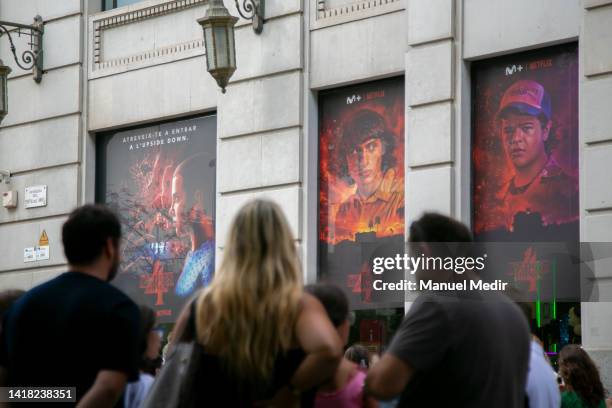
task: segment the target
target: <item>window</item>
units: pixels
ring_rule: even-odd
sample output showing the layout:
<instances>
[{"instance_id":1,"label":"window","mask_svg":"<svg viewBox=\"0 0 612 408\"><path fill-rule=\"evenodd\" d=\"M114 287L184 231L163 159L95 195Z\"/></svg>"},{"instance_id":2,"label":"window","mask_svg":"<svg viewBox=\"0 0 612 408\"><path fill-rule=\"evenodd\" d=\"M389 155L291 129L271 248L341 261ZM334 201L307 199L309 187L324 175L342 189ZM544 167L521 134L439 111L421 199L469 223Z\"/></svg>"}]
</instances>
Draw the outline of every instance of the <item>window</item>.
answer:
<instances>
[{"instance_id":1,"label":"window","mask_svg":"<svg viewBox=\"0 0 612 408\"><path fill-rule=\"evenodd\" d=\"M490 254L497 253L495 267L480 276L493 283L499 271L521 299L533 331L542 341L544 350L555 364L558 352L567 344L580 342L580 331L570 328L577 325L581 299L580 276L584 276L584 270L573 260L581 257L580 243L579 180L578 44L573 43L475 62L472 66L472 126L471 149L472 171L472 224L475 240L484 244L482 252ZM537 170L537 174L526 173L530 165Z\"/></svg>"},{"instance_id":2,"label":"window","mask_svg":"<svg viewBox=\"0 0 612 408\"><path fill-rule=\"evenodd\" d=\"M110 10L116 8L125 6L136 3L143 0L103 0L103 9L106 10Z\"/></svg>"},{"instance_id":3,"label":"window","mask_svg":"<svg viewBox=\"0 0 612 408\"><path fill-rule=\"evenodd\" d=\"M208 285L214 273L215 231L217 125L216 116L210 115L116 131L96 136L96 185L97 201L105 203L115 211L121 222L123 231L121 268L113 283L140 304L150 306L156 313L158 324L175 323L181 309L195 290Z\"/></svg>"},{"instance_id":4,"label":"window","mask_svg":"<svg viewBox=\"0 0 612 408\"><path fill-rule=\"evenodd\" d=\"M380 353L384 350L402 320L404 313L404 293L400 291L373 291L373 280L395 282L404 278L404 271L392 271L375 277L371 272L373 260L378 257L390 257L404 253L404 78L399 77L321 92L319 98L319 201L318 274L319 280L334 283L345 291L356 319L350 334L350 343L358 343L365 346L372 352Z\"/></svg>"}]
</instances>

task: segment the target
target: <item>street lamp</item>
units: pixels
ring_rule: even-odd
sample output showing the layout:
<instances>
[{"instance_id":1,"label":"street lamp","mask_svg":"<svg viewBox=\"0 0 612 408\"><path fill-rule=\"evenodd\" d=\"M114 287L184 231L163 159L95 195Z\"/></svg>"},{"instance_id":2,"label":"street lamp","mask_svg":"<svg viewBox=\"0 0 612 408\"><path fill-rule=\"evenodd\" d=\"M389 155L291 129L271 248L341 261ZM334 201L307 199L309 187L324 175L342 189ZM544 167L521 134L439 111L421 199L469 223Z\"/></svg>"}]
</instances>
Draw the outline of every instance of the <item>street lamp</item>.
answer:
<instances>
[{"instance_id":1,"label":"street lamp","mask_svg":"<svg viewBox=\"0 0 612 408\"><path fill-rule=\"evenodd\" d=\"M222 89L222 93L226 92L226 87L236 68L236 56L234 36L234 27L239 18L231 15L224 5L222 0L210 0L208 9L204 17L197 20L203 29L205 42L207 69ZM243 18L252 20L252 25L256 34L260 34L263 29L264 20L265 0L243 0L243 6L247 15L242 12L238 0L235 0L237 10Z\"/></svg>"},{"instance_id":2,"label":"street lamp","mask_svg":"<svg viewBox=\"0 0 612 408\"><path fill-rule=\"evenodd\" d=\"M0 58L0 124L8 112L8 97L7 82L7 78L11 71L9 67L4 65Z\"/></svg>"},{"instance_id":3,"label":"street lamp","mask_svg":"<svg viewBox=\"0 0 612 408\"><path fill-rule=\"evenodd\" d=\"M238 19L230 14L223 4L223 0L211 0L209 7L204 17L197 20L202 27L204 34L206 53L207 70L213 76L224 93L229 80L236 69L235 47L234 36L234 27Z\"/></svg>"}]
</instances>

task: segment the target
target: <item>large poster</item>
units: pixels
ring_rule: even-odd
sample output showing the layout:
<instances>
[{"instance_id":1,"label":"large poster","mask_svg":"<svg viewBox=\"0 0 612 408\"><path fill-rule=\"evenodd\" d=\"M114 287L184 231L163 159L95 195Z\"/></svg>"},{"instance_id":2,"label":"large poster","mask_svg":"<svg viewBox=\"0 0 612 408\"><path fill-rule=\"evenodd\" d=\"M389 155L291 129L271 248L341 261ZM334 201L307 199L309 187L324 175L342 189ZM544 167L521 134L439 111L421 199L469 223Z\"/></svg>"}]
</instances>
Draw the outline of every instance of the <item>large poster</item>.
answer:
<instances>
[{"instance_id":1,"label":"large poster","mask_svg":"<svg viewBox=\"0 0 612 408\"><path fill-rule=\"evenodd\" d=\"M476 63L473 69L473 224L475 234L487 240L536 240L541 241L578 240L579 205L578 200L578 62L576 45L567 45ZM525 230L520 227L526 223L530 226Z\"/></svg>"},{"instance_id":2,"label":"large poster","mask_svg":"<svg viewBox=\"0 0 612 408\"><path fill-rule=\"evenodd\" d=\"M384 305L391 306L399 304L403 301L401 292L397 299L381 299L376 296L395 296L388 293L374 293L372 289L372 258L379 256L394 256L403 252L404 226L404 78L394 78L366 84L322 92L319 99L319 271L320 279L331 281L343 288L350 298L352 307L358 309ZM386 278L393 279L391 272Z\"/></svg>"},{"instance_id":3,"label":"large poster","mask_svg":"<svg viewBox=\"0 0 612 408\"><path fill-rule=\"evenodd\" d=\"M577 262L579 237L578 154L578 57L576 44L567 44L473 63L472 190L473 198L472 219L476 241L486 242L488 252L496 261L493 270L496 278L503 279L538 303L548 301L552 305L550 316L554 319L557 300L571 301L579 299Z\"/></svg>"},{"instance_id":4,"label":"large poster","mask_svg":"<svg viewBox=\"0 0 612 408\"><path fill-rule=\"evenodd\" d=\"M138 303L151 306L156 312L160 322L174 322L184 303L195 290L209 284L214 274L215 232L216 122L215 115L149 127L117 132L103 139L98 149L98 160L104 164L102 189L98 193L101 199L114 209L120 217L123 231L121 271L113 282Z\"/></svg>"}]
</instances>

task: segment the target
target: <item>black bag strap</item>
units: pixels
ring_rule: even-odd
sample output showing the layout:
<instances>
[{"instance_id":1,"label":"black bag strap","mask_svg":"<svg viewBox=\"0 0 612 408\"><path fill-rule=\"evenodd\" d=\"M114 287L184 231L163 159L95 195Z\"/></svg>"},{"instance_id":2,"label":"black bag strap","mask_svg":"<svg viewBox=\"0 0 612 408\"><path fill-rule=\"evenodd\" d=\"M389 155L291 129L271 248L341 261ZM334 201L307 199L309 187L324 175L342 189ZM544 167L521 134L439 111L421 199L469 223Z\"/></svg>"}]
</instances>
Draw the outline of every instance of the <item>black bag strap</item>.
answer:
<instances>
[{"instance_id":1,"label":"black bag strap","mask_svg":"<svg viewBox=\"0 0 612 408\"><path fill-rule=\"evenodd\" d=\"M197 298L196 298L191 301L189 308L189 315L186 328L185 329L186 334L192 338L194 341L197 337L196 328L196 302Z\"/></svg>"},{"instance_id":2,"label":"black bag strap","mask_svg":"<svg viewBox=\"0 0 612 408\"><path fill-rule=\"evenodd\" d=\"M196 323L196 303L197 297L191 301L189 308L189 314L185 330L185 334L191 338L192 349L181 386L179 404L177 408L192 408L197 406L198 397L197 396L198 391L197 384L201 379L204 352L204 348L197 342Z\"/></svg>"}]
</instances>

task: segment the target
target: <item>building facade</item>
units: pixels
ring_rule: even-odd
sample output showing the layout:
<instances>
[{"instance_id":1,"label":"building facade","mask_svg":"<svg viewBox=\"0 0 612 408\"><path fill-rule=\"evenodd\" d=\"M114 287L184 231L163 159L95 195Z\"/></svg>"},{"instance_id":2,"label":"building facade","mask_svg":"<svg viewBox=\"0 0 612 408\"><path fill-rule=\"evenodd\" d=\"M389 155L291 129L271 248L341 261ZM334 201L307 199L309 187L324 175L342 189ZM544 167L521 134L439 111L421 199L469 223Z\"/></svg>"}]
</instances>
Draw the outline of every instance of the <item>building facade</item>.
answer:
<instances>
[{"instance_id":1,"label":"building facade","mask_svg":"<svg viewBox=\"0 0 612 408\"><path fill-rule=\"evenodd\" d=\"M9 78L9 112L0 127L0 169L11 171L10 184L0 184L0 191L17 190L19 201L15 209L0 208L0 288L30 288L66 270L61 244L61 226L71 208L105 198L100 194L101 173L107 172L112 155L100 163L100 140L130 131L132 136L204 116L215 122L213 212L215 261L220 260L230 221L240 206L252 198L267 197L282 205L298 243L307 283L317 281L320 267L321 147L322 100L334 91L395 78L403 88L401 145L402 221L404 237L408 224L426 211L438 211L472 225L474 212L472 146L474 130L474 68L482 62L573 43L577 53L577 96L576 175L579 185L579 241L584 242L612 242L612 184L610 162L612 155L612 117L607 113L612 96L612 0L515 1L489 0L267 0L263 33L254 34L250 21L240 18L235 33L237 68L224 95L206 70L204 40L198 20L206 12L207 0L144 0L125 5L97 0L67 0L59 2L7 0L0 4L1 19L28 24L36 14L44 19L44 75L40 84L13 63L7 41L0 38L0 58L14 70ZM582 303L582 343L598 362L609 390L612 386L612 273L601 267L593 277L601 301ZM47 185L46 206L25 208L25 187ZM25 262L24 249L39 246L45 231L50 256ZM234 1L224 0L229 11L237 16ZM362 94L348 93L346 105Z\"/></svg>"}]
</instances>

